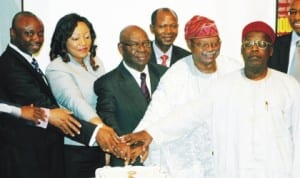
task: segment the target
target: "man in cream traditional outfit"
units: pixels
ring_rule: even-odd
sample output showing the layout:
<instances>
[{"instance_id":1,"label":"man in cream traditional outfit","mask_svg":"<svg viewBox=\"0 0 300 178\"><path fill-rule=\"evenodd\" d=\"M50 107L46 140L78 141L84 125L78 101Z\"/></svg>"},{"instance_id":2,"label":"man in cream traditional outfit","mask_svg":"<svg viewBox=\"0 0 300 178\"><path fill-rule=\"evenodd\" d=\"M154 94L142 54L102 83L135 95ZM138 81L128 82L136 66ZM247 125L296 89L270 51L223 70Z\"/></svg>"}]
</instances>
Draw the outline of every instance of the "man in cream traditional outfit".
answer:
<instances>
[{"instance_id":1,"label":"man in cream traditional outfit","mask_svg":"<svg viewBox=\"0 0 300 178\"><path fill-rule=\"evenodd\" d=\"M176 62L162 77L157 89L154 93L150 104L147 109L146 113L139 125L135 130L138 131L156 122L163 122L164 117L173 112L176 111L177 107L185 104L199 97L206 88L209 87L212 81L225 74L242 67L241 62L224 56L219 55L221 46L221 42L217 28L214 21L206 17L195 15L185 24L185 38L188 46L192 54ZM207 127L207 123L203 123L205 128L200 128L194 133L173 142L165 144L158 149L151 148L150 156L147 160L146 164L162 164L163 167L169 170L172 175L180 176L190 174L191 177L201 177L196 172L204 170L206 176L211 175L212 153L212 149L207 149L211 143ZM202 162L206 162L205 167L200 169ZM193 139L201 141L195 144ZM169 155L172 155L172 162ZM161 159L159 156L161 152ZM182 144L179 142L185 142ZM184 151L191 150L188 152Z\"/></svg>"},{"instance_id":2,"label":"man in cream traditional outfit","mask_svg":"<svg viewBox=\"0 0 300 178\"><path fill-rule=\"evenodd\" d=\"M299 161L299 128L300 106L300 85L293 77L267 67L267 61L273 50L272 46L274 42L275 35L273 29L268 25L261 21L255 21L245 26L243 30L241 51L246 66L242 69L227 75L215 81L205 95L186 106L178 107L177 111L170 114L164 118L164 122L156 123L149 125L142 131L124 138L133 142L143 140L145 144L144 147L153 139L153 143L160 142L160 143L175 139L192 132L194 129L201 128L203 122L209 118L212 120L212 136L214 148L214 165L217 178L294 178L299 177L296 166ZM194 144L198 144L200 140L194 140ZM191 151L187 148L186 152Z\"/></svg>"}]
</instances>

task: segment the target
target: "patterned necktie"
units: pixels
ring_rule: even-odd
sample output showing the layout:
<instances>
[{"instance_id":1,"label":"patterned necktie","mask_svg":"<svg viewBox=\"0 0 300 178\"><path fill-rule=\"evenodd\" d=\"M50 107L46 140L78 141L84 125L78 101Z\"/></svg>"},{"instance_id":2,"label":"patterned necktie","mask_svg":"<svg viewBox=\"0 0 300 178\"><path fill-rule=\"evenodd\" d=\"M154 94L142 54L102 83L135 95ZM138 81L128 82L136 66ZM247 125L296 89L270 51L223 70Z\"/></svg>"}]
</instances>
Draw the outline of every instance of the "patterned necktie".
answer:
<instances>
[{"instance_id":1,"label":"patterned necktie","mask_svg":"<svg viewBox=\"0 0 300 178\"><path fill-rule=\"evenodd\" d=\"M40 68L39 69L39 65L34 57L33 59L32 57L32 62L31 63L33 67L36 71L37 72L40 74L43 74Z\"/></svg>"},{"instance_id":2,"label":"patterned necktie","mask_svg":"<svg viewBox=\"0 0 300 178\"><path fill-rule=\"evenodd\" d=\"M300 41L299 39L296 43L296 45L293 61L292 61L290 69L289 74L293 76L297 79L298 82L300 82Z\"/></svg>"},{"instance_id":3,"label":"patterned necktie","mask_svg":"<svg viewBox=\"0 0 300 178\"><path fill-rule=\"evenodd\" d=\"M161 65L167 67L167 63L168 57L167 55L163 55L160 57L162 60L162 61Z\"/></svg>"},{"instance_id":4,"label":"patterned necktie","mask_svg":"<svg viewBox=\"0 0 300 178\"><path fill-rule=\"evenodd\" d=\"M145 73L141 73L140 77L141 81L141 88L144 95L148 103L150 102L150 95L146 82L146 75Z\"/></svg>"}]
</instances>

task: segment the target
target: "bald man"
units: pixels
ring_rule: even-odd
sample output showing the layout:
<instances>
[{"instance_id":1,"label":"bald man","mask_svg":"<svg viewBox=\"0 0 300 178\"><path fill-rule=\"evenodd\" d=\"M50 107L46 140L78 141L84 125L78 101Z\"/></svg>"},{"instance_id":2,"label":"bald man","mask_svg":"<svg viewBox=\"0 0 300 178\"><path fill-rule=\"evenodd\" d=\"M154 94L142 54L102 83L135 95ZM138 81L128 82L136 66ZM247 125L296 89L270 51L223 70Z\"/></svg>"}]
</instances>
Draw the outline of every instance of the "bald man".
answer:
<instances>
[{"instance_id":1,"label":"bald man","mask_svg":"<svg viewBox=\"0 0 300 178\"><path fill-rule=\"evenodd\" d=\"M98 97L96 108L97 112L106 124L114 128L116 132L120 135L131 133L138 124L141 118L142 118L161 77L163 75L167 68L164 67L157 64L149 63L151 52L151 43L145 31L141 28L135 25L131 25L126 27L121 31L118 45L118 49L123 58L122 61L117 68L99 78L94 84L94 90ZM111 156L111 166L124 166L124 160ZM147 87L147 91L145 94L144 91L146 85ZM143 79L145 79L145 82L143 86ZM134 164L140 164L138 161ZM141 78L143 76L146 78Z\"/></svg>"}]
</instances>

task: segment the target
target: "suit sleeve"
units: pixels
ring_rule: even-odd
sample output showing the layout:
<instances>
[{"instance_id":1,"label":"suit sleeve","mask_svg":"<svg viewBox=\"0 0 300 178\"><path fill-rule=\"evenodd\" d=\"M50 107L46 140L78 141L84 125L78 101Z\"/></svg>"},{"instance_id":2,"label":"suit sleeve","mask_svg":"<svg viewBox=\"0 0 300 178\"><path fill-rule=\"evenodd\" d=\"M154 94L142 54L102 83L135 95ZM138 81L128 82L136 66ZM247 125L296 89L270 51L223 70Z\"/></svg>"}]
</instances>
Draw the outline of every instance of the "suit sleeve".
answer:
<instances>
[{"instance_id":1,"label":"suit sleeve","mask_svg":"<svg viewBox=\"0 0 300 178\"><path fill-rule=\"evenodd\" d=\"M92 146L90 145L89 145L92 138L91 138L97 126L94 124L87 122L83 120L78 119L79 123L80 122L82 126L80 129L80 135L76 135L75 133L75 137L71 137L68 135L64 135L68 137L69 137L69 138L81 143L86 144L84 145Z\"/></svg>"},{"instance_id":2,"label":"suit sleeve","mask_svg":"<svg viewBox=\"0 0 300 178\"><path fill-rule=\"evenodd\" d=\"M94 86L94 90L97 96L98 96L97 101L96 109L98 114L102 118L105 123L115 129L115 130L118 134L122 133L120 129L119 125L117 121L117 105L116 96L113 91L114 91L114 89L113 82L108 80L103 80L100 78L95 82Z\"/></svg>"}]
</instances>

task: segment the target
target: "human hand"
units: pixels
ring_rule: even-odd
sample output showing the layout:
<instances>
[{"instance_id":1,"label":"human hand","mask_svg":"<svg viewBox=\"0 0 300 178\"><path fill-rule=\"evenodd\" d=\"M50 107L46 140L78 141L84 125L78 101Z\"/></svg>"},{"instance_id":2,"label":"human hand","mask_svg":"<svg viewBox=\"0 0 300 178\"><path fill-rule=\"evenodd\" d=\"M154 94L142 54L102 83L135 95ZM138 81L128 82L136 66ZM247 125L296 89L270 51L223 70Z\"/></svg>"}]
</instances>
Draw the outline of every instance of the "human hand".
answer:
<instances>
[{"instance_id":1,"label":"human hand","mask_svg":"<svg viewBox=\"0 0 300 178\"><path fill-rule=\"evenodd\" d=\"M140 163L142 163L147 159L149 152L149 146L144 146L144 143L142 142L138 142L132 145L130 145L130 154L128 154L129 156L126 163L128 164L131 163L129 164L133 164L138 160L136 159L140 158Z\"/></svg>"},{"instance_id":2,"label":"human hand","mask_svg":"<svg viewBox=\"0 0 300 178\"><path fill-rule=\"evenodd\" d=\"M114 130L110 127L104 124L103 125L99 130L96 136L96 140L98 144L104 152L112 153L113 154L117 156L120 156L121 154L120 150L118 146L118 143L120 143L120 140L118 136Z\"/></svg>"},{"instance_id":3,"label":"human hand","mask_svg":"<svg viewBox=\"0 0 300 178\"><path fill-rule=\"evenodd\" d=\"M131 149L130 146L129 146L125 143L120 142L117 144L118 150L117 155L114 155L118 158L120 158L124 160L125 166L127 166L129 164L130 160Z\"/></svg>"},{"instance_id":4,"label":"human hand","mask_svg":"<svg viewBox=\"0 0 300 178\"><path fill-rule=\"evenodd\" d=\"M81 124L73 117L71 116L72 112L68 110L61 108L55 108L57 109L52 109L50 110L50 114L49 123L58 128L65 134L67 135L71 135L73 138L77 133L79 136L80 132Z\"/></svg>"},{"instance_id":5,"label":"human hand","mask_svg":"<svg viewBox=\"0 0 300 178\"><path fill-rule=\"evenodd\" d=\"M143 131L138 132L125 135L122 136L121 139L122 142L125 143L130 146L131 150L130 151L130 157L131 163L134 162L139 156L141 159L141 163L143 163L146 159L148 156L149 145L150 145L152 141L152 137L148 132L143 130Z\"/></svg>"},{"instance_id":6,"label":"human hand","mask_svg":"<svg viewBox=\"0 0 300 178\"><path fill-rule=\"evenodd\" d=\"M21 109L21 117L25 118L25 119L33 121L35 124L39 124L39 119L43 121L46 121L47 119L46 114L44 110L38 107L34 107L34 105L32 104L28 106L22 106Z\"/></svg>"}]
</instances>

